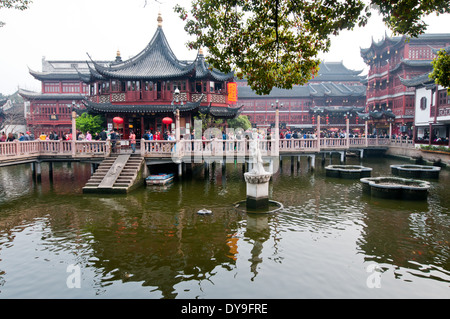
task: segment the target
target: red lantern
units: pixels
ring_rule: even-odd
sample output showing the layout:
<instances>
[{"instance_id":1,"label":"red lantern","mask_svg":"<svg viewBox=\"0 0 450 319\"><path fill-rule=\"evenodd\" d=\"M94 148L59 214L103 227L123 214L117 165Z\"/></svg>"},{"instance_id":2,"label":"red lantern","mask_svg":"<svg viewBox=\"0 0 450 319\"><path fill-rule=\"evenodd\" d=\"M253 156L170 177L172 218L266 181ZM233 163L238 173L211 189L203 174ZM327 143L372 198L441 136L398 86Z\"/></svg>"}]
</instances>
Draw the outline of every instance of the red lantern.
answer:
<instances>
[{"instance_id":1,"label":"red lantern","mask_svg":"<svg viewBox=\"0 0 450 319\"><path fill-rule=\"evenodd\" d=\"M162 119L163 124L165 124L168 130L168 126L173 122L172 118L168 117L166 117Z\"/></svg>"},{"instance_id":2,"label":"red lantern","mask_svg":"<svg viewBox=\"0 0 450 319\"><path fill-rule=\"evenodd\" d=\"M166 117L162 119L162 122L167 125L169 125L173 122L172 118L168 117Z\"/></svg>"},{"instance_id":3,"label":"red lantern","mask_svg":"<svg viewBox=\"0 0 450 319\"><path fill-rule=\"evenodd\" d=\"M329 117L327 114L326 119L326 124L329 124Z\"/></svg>"},{"instance_id":4,"label":"red lantern","mask_svg":"<svg viewBox=\"0 0 450 319\"><path fill-rule=\"evenodd\" d=\"M113 120L114 123L117 124L122 124L124 120L122 119L124 118L118 117L114 117Z\"/></svg>"}]
</instances>

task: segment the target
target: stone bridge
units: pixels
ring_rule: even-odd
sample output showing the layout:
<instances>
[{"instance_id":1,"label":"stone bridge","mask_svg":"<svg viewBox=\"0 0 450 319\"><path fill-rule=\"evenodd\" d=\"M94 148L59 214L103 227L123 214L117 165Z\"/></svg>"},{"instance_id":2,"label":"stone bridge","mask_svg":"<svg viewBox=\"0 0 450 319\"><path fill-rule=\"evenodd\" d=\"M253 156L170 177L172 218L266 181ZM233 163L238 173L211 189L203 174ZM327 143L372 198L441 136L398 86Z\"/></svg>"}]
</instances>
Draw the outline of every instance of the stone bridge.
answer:
<instances>
[{"instance_id":1,"label":"stone bridge","mask_svg":"<svg viewBox=\"0 0 450 319\"><path fill-rule=\"evenodd\" d=\"M17 141L0 143L0 166L4 166L43 161L76 161L99 162L115 153L122 154L131 152L129 140L120 140L113 149L110 141L77 141L49 140ZM249 152L249 140L224 140L220 139L202 140L187 140L183 139L179 141L153 140L137 140L136 152L149 163L161 161L188 162L190 158L193 163L200 163L213 159L239 160L248 158ZM295 139L259 140L259 146L263 156L299 156L304 155L313 156L320 153L330 153L335 152L343 154L347 151L363 152L368 149L386 149L391 145L414 148L414 144L409 140L378 138L318 138L304 139Z\"/></svg>"}]
</instances>

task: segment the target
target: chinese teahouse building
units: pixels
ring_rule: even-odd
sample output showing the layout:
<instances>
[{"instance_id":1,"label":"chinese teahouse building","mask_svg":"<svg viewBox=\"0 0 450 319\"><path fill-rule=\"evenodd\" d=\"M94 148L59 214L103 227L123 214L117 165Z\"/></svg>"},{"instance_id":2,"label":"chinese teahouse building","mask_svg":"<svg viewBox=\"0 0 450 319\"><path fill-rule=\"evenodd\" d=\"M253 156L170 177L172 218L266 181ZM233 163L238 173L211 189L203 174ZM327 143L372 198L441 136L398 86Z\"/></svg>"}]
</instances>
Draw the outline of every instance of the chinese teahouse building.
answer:
<instances>
[{"instance_id":1,"label":"chinese teahouse building","mask_svg":"<svg viewBox=\"0 0 450 319\"><path fill-rule=\"evenodd\" d=\"M172 51L163 32L161 15L159 15L157 30L148 45L137 55L125 61L122 60L118 51L115 61L108 62L91 60L86 62L68 61L53 62L62 67L58 71L56 67L47 68L41 72L29 71L33 76L42 82L42 94L21 90L21 95L30 102L29 126L39 127L39 131L56 131L60 133L70 130L70 114L72 105L84 107L89 113L105 115L109 129L115 127L123 137L127 138L132 129L136 134L137 138L141 138L146 130L159 131L163 136L164 130L173 130L163 122L163 118L169 117L174 120L176 109L180 112L181 135L193 128L194 116L200 113L208 113L217 118L232 118L239 114L240 108L229 106L236 103L236 99L229 93L230 84L234 84L234 75L221 73L207 65L201 49L194 61L179 60ZM119 125L112 123L115 117L123 118L123 122ZM176 90L180 92L178 100L174 101L174 94Z\"/></svg>"},{"instance_id":2,"label":"chinese teahouse building","mask_svg":"<svg viewBox=\"0 0 450 319\"><path fill-rule=\"evenodd\" d=\"M367 88L366 113L373 115L369 121L370 132L381 134L388 131L390 122L392 125L392 134L406 134L412 137L414 129L415 103L415 89L411 86L405 86L400 79L409 79L429 72L433 69L431 63L435 55L436 49L443 48L450 44L450 34L423 34L416 38L408 39L404 36L391 38L386 35L380 42L372 42L370 47L361 49L361 55L365 62L370 67L367 80Z\"/></svg>"},{"instance_id":3,"label":"chinese teahouse building","mask_svg":"<svg viewBox=\"0 0 450 319\"><path fill-rule=\"evenodd\" d=\"M89 77L84 76L83 80L90 86L90 95L84 103L89 112L105 113L109 125L113 123L113 117L120 117L124 119L123 126L118 129L126 139L132 129L140 138L146 130L165 132L166 127L163 118L173 118L177 107L180 113L180 121L181 135L192 128L194 117L198 112L207 113L219 118L233 118L239 113L240 107L231 107L228 92L228 84L234 82L234 75L222 73L208 66L201 50L194 61L184 61L178 60L169 45L163 31L161 15L158 15L158 27L153 37L147 46L135 56L123 62L119 56L115 62L107 66L91 61L92 65ZM174 93L177 89L180 93L179 101L174 101Z\"/></svg>"}]
</instances>

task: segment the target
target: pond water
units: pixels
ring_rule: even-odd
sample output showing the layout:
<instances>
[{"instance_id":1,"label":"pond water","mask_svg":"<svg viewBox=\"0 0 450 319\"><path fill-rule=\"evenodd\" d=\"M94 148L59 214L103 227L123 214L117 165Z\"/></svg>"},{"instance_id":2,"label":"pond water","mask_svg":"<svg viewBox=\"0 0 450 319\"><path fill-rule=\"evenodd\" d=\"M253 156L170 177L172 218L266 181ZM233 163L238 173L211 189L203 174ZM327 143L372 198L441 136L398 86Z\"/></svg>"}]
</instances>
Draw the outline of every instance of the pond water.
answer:
<instances>
[{"instance_id":1,"label":"pond water","mask_svg":"<svg viewBox=\"0 0 450 319\"><path fill-rule=\"evenodd\" d=\"M438 180L432 180L428 200L412 202L378 199L363 194L360 180L346 180L326 177L325 168L317 161L315 171L310 171L306 159L302 157L299 169L292 171L288 159L270 181L270 198L284 204L284 209L269 215L250 215L234 209L233 203L246 199L242 165L227 164L224 171L220 164L206 172L200 167L167 187L145 186L127 195L88 195L81 192L90 175L90 165L81 163L55 163L53 179L49 179L47 166L43 164L42 182L33 182L29 165L0 168L0 298L212 298L274 298L281 299L304 298L450 298L450 221L449 170L443 169ZM347 158L347 164L373 167L372 176L391 176L390 165L404 163L400 159L377 158ZM204 208L211 210L212 215L198 215L197 211Z\"/></svg>"}]
</instances>

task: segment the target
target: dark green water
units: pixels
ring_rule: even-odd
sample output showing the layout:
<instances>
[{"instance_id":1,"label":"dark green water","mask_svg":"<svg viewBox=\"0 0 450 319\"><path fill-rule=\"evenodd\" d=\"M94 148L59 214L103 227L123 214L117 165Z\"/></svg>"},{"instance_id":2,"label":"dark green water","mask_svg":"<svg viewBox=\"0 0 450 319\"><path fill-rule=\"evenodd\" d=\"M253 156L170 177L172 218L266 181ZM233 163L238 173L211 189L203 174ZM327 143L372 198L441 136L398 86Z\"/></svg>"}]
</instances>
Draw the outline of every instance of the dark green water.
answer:
<instances>
[{"instance_id":1,"label":"dark green water","mask_svg":"<svg viewBox=\"0 0 450 319\"><path fill-rule=\"evenodd\" d=\"M283 169L276 174L270 184L271 198L284 204L284 209L271 215L251 215L234 210L232 204L245 199L245 186L241 166L227 165L225 172L218 166L206 176L201 169L168 187L143 187L127 195L84 195L81 190L90 175L90 166L86 164L56 164L52 183L49 178L44 164L42 183L33 183L29 165L0 168L0 298L303 298L450 298L450 221L449 170L442 171L439 181L433 181L427 202L413 202L376 199L363 194L359 180L326 179L324 169L318 160L314 173L308 170L306 158L302 158L300 171L291 172L289 161L285 161ZM403 162L393 159L367 158L360 163L373 169L373 176L391 175L389 165ZM67 280L72 273L68 268L72 265L79 267L80 288L69 288ZM213 210L213 215L201 216L196 212L203 208ZM360 164L358 159L349 158L347 164Z\"/></svg>"}]
</instances>

